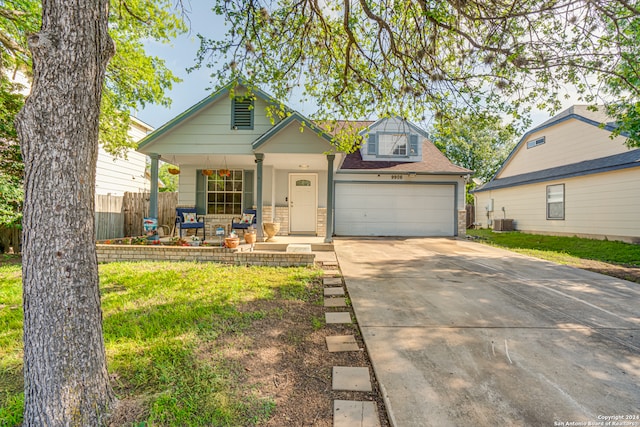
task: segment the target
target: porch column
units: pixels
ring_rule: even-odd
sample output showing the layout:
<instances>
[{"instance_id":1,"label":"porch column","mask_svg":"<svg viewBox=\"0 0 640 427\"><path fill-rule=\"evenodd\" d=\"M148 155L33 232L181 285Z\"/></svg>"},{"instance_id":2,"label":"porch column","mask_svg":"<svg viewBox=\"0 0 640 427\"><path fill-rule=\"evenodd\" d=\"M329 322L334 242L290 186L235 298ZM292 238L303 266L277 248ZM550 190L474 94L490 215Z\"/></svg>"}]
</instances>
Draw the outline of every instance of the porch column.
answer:
<instances>
[{"instance_id":1,"label":"porch column","mask_svg":"<svg viewBox=\"0 0 640 427\"><path fill-rule=\"evenodd\" d=\"M158 191L159 161L160 155L155 153L150 155L151 161L151 173L150 194L150 198L149 217L158 219Z\"/></svg>"},{"instance_id":2,"label":"porch column","mask_svg":"<svg viewBox=\"0 0 640 427\"><path fill-rule=\"evenodd\" d=\"M332 240L333 230L333 216L334 194L333 165L335 157L335 154L328 154L327 157L328 166L327 173L327 197L326 220L326 232L325 243L331 243L333 239Z\"/></svg>"},{"instance_id":3,"label":"porch column","mask_svg":"<svg viewBox=\"0 0 640 427\"><path fill-rule=\"evenodd\" d=\"M262 214L263 204L263 167L264 153L254 153L255 157L255 161L257 166L256 199L256 213L257 237L258 241L263 241Z\"/></svg>"}]
</instances>

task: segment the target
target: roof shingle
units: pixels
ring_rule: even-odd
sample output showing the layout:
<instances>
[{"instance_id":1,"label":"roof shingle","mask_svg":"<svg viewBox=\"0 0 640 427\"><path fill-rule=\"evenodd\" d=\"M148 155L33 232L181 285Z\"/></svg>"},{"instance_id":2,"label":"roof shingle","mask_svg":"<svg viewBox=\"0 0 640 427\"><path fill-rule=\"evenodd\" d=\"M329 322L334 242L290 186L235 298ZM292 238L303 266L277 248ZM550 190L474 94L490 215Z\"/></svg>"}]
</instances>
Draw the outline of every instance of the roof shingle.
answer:
<instances>
[{"instance_id":1,"label":"roof shingle","mask_svg":"<svg viewBox=\"0 0 640 427\"><path fill-rule=\"evenodd\" d=\"M341 171L350 171L354 170L414 172L418 172L434 174L467 174L472 172L471 170L452 164L443 153L438 150L433 143L423 138L422 147L422 156L423 160L419 162L368 161L364 161L359 150L346 156L344 161L340 168Z\"/></svg>"}]
</instances>

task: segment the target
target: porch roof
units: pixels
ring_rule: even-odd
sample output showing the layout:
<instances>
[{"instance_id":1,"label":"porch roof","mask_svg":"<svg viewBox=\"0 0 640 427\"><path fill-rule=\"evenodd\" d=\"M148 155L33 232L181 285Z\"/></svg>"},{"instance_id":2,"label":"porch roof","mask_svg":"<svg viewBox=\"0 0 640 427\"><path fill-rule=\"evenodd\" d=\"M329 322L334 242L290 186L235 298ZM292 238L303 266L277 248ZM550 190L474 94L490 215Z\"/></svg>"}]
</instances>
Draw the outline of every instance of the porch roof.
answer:
<instances>
[{"instance_id":1,"label":"porch roof","mask_svg":"<svg viewBox=\"0 0 640 427\"><path fill-rule=\"evenodd\" d=\"M289 126L295 124L293 123L298 122L303 130L308 129L324 140L329 144L329 148L331 148L332 136L328 133L316 125L311 121L298 112L292 112L288 117L278 123L268 131L259 137L253 142L252 146L254 150L258 150L268 143L271 139Z\"/></svg>"}]
</instances>

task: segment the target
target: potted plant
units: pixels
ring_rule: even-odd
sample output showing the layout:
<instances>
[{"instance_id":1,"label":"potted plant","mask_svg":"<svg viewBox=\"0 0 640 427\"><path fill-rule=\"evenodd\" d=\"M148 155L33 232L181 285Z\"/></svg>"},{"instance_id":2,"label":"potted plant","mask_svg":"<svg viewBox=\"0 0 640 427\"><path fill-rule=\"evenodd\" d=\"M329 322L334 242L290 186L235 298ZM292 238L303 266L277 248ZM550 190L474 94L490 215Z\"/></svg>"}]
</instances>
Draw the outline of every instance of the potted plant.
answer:
<instances>
[{"instance_id":1,"label":"potted plant","mask_svg":"<svg viewBox=\"0 0 640 427\"><path fill-rule=\"evenodd\" d=\"M239 245L239 238L235 232L236 231L232 231L229 236L225 238L225 247L233 249L233 248L237 248Z\"/></svg>"},{"instance_id":2,"label":"potted plant","mask_svg":"<svg viewBox=\"0 0 640 427\"><path fill-rule=\"evenodd\" d=\"M255 227L251 226L245 231L244 238L246 244L255 244L256 240L256 232Z\"/></svg>"}]
</instances>

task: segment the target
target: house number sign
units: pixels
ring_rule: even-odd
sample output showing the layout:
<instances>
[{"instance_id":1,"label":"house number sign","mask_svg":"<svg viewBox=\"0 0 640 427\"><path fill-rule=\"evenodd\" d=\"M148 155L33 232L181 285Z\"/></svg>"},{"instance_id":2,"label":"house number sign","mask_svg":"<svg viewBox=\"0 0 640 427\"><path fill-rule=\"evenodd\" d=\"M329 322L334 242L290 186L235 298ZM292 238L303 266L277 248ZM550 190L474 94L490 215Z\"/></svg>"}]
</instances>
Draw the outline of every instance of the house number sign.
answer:
<instances>
[{"instance_id":1,"label":"house number sign","mask_svg":"<svg viewBox=\"0 0 640 427\"><path fill-rule=\"evenodd\" d=\"M396 175L391 175L391 179L394 180L401 180L403 179L403 175L398 174Z\"/></svg>"}]
</instances>

